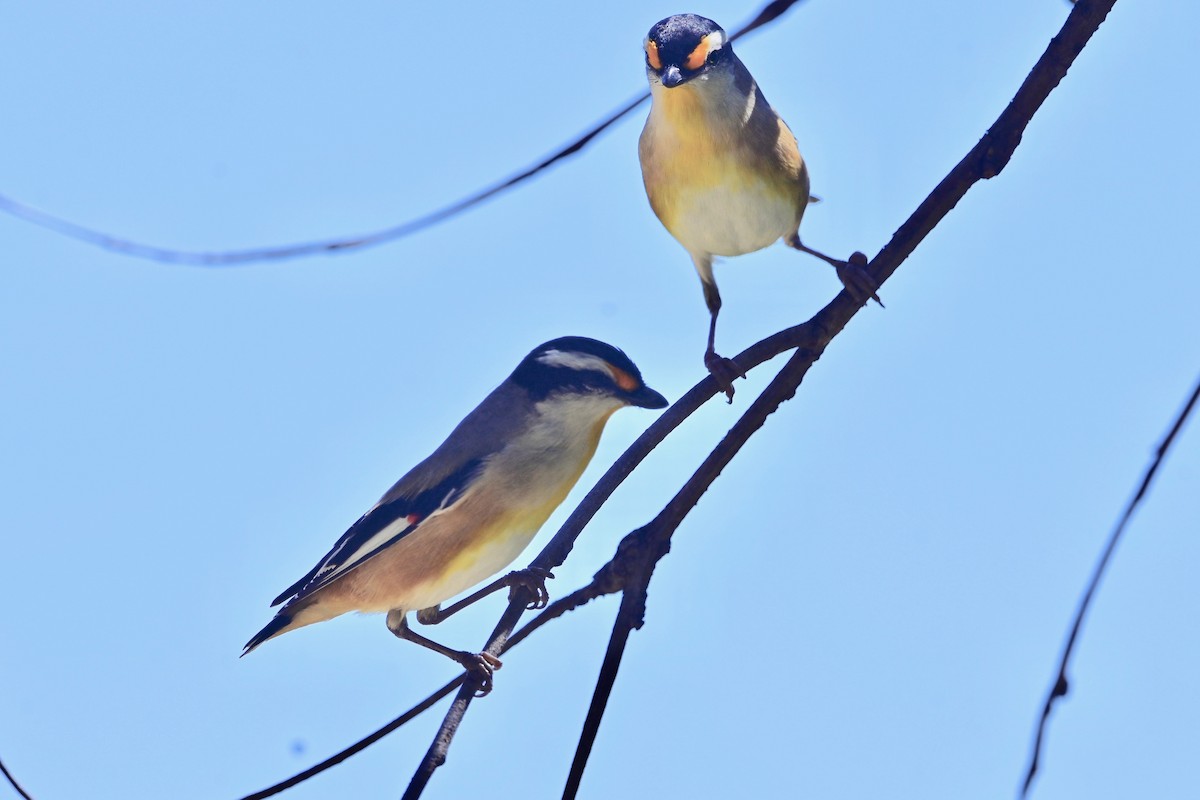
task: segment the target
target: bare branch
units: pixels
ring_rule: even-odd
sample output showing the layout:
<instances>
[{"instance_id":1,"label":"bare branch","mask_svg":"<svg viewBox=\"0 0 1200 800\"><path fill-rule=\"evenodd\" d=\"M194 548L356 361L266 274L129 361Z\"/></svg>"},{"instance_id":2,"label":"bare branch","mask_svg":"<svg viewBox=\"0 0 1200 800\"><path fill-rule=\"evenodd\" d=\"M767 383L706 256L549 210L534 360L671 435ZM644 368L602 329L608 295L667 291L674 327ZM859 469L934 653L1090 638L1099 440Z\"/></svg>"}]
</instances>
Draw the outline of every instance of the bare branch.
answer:
<instances>
[{"instance_id":1,"label":"bare branch","mask_svg":"<svg viewBox=\"0 0 1200 800\"><path fill-rule=\"evenodd\" d=\"M25 800L34 800L19 784L3 763L4 762L0 761L0 772L16 792Z\"/></svg>"},{"instance_id":2,"label":"bare branch","mask_svg":"<svg viewBox=\"0 0 1200 800\"><path fill-rule=\"evenodd\" d=\"M1159 467L1200 397L1200 382L1198 382L1189 399L1176 418L1169 432L1156 450L1155 457L1145 473L1137 491L1128 504L1111 534L1082 596L1063 649L1054 683L1045 700L1038 723L1028 767L1020 794L1022 798L1028 796L1032 782L1039 768L1041 750L1049 717L1054 705L1058 699L1067 695L1069 688L1066 672L1085 616L1104 573L1132 515L1145 496Z\"/></svg>"},{"instance_id":3,"label":"bare branch","mask_svg":"<svg viewBox=\"0 0 1200 800\"><path fill-rule=\"evenodd\" d=\"M631 588L622 592L622 601L611 634L591 701L563 793L563 800L574 800L580 785L584 768L590 755L607 703L612 691L630 632L636 627L640 627L641 616L636 609L640 604L644 609L645 593Z\"/></svg>"},{"instance_id":4,"label":"bare branch","mask_svg":"<svg viewBox=\"0 0 1200 800\"><path fill-rule=\"evenodd\" d=\"M647 91L615 110L568 144L541 160L496 183L433 211L389 227L359 235L267 247L227 251L189 251L156 246L111 235L35 208L0 193L0 211L51 231L122 255L173 264L213 267L238 266L256 262L275 261L355 251L402 239L459 215L478 205L523 183L562 160L581 152L597 137L649 98ZM731 38L737 38L772 22L800 0L775 0L767 4L752 21L734 33Z\"/></svg>"}]
</instances>

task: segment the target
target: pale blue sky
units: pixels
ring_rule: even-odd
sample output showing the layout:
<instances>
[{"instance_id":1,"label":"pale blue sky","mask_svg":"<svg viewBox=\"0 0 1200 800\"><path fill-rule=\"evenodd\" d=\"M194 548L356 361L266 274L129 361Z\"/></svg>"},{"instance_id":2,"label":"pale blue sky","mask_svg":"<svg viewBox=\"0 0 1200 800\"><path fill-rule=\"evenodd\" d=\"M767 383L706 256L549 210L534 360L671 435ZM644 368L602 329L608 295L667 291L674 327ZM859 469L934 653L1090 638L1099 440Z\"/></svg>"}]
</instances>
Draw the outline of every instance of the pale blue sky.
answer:
<instances>
[{"instance_id":1,"label":"pale blue sky","mask_svg":"<svg viewBox=\"0 0 1200 800\"><path fill-rule=\"evenodd\" d=\"M1181 0L1118 5L1034 122L1006 172L973 190L880 292L888 306L861 314L686 520L651 586L646 628L634 634L580 797L1010 798L1071 612L1101 544L1200 367L1195 250L1200 7ZM691 263L647 208L635 154L644 109L578 157L518 192L404 242L348 255L218 270L121 258L0 215L0 520L6 557L0 596L0 755L37 798L235 798L294 773L381 725L454 675L451 663L392 638L378 617L347 617L285 636L239 661L240 646L271 616L267 605L539 342L563 334L593 335L626 349L652 385L674 400L699 378L707 317ZM758 10L756 2L552 4L246 3L42 2L0 9L0 191L83 224L159 245L218 250L345 235L384 227L449 201L544 155L644 88L640 41L653 21L693 10L734 28ZM998 115L1071 8L1059 0L980 3L810 0L736 48L797 134L822 202L804 220L805 242L833 252L875 251ZM1070 695L1053 720L1037 798L1188 797L1196 789L1200 446L1191 426L1131 529L1083 632ZM562 619L508 656L492 696L474 706L426 797L558 797L617 605L611 599ZM587 580L627 531L653 516L769 378L771 364L753 373L732 408L714 400L652 456L591 527L549 588L558 597ZM828 267L779 246L716 267L725 301L718 347L729 354L818 310L839 288ZM441 717L443 707L285 798L399 797ZM631 409L615 416L575 500L654 415ZM500 612L497 599L433 631L455 647L478 647Z\"/></svg>"}]
</instances>

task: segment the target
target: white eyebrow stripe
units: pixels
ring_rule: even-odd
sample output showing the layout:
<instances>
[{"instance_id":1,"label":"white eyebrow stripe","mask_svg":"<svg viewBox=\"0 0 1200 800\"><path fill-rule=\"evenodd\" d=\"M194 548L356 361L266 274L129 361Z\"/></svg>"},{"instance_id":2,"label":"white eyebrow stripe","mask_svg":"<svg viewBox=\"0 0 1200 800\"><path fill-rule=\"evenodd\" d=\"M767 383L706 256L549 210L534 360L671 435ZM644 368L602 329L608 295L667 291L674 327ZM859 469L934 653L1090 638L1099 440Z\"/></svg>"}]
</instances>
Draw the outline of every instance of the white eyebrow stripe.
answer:
<instances>
[{"instance_id":1,"label":"white eyebrow stripe","mask_svg":"<svg viewBox=\"0 0 1200 800\"><path fill-rule=\"evenodd\" d=\"M541 363L551 366L563 367L583 371L599 371L611 377L615 377L610 364L602 358L582 353L557 350L549 350L536 359Z\"/></svg>"}]
</instances>

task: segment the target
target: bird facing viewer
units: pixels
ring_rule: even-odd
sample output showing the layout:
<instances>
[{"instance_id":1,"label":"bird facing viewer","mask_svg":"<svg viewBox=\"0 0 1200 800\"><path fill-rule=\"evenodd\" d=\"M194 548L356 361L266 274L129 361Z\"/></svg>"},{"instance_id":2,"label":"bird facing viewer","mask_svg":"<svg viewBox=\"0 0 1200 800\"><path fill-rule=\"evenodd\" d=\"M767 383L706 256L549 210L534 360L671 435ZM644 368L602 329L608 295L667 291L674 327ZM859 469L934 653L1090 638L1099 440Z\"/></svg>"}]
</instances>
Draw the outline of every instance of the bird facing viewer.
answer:
<instances>
[{"instance_id":1,"label":"bird facing viewer","mask_svg":"<svg viewBox=\"0 0 1200 800\"><path fill-rule=\"evenodd\" d=\"M811 199L809 175L792 132L766 100L753 77L733 51L725 31L712 20L693 14L680 14L654 24L643 43L652 104L639 144L639 156L647 195L655 213L671 235L688 251L700 278L711 319L704 362L728 396L733 397L732 380L743 373L733 361L715 354L715 328L721 300L713 272L713 256L735 256L763 249L781 238L792 248L815 255L835 267L844 286L860 303L874 297L878 285L865 270L866 258L858 252L846 263L802 245L799 234L800 221Z\"/></svg>"},{"instance_id":2,"label":"bird facing viewer","mask_svg":"<svg viewBox=\"0 0 1200 800\"><path fill-rule=\"evenodd\" d=\"M355 522L311 571L279 595L271 605L284 604L273 619L245 645L243 656L274 636L351 611L387 613L386 623L392 633L448 656L479 676L481 694L490 690L492 671L500 665L493 656L450 649L413 632L407 625L406 612L417 609L420 623L438 622L485 591L443 612L438 605L507 567L526 547L540 527L571 490L593 456L606 421L617 410L628 405L657 410L668 405L664 396L646 386L637 367L620 349L585 337L563 337L544 343L525 356L513 373L482 401L432 454L397 482L368 512ZM487 590L517 583L536 586L539 606L545 605L544 573L521 571L498 581Z\"/></svg>"}]
</instances>

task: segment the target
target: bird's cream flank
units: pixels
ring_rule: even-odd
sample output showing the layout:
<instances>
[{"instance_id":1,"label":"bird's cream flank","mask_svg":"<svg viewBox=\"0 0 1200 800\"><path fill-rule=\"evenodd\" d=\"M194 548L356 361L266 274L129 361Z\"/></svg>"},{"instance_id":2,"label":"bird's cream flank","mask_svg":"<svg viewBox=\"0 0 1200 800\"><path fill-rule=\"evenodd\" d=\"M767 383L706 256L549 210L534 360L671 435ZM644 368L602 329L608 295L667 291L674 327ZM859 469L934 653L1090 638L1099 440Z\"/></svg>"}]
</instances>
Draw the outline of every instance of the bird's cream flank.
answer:
<instances>
[{"instance_id":1,"label":"bird's cream flank","mask_svg":"<svg viewBox=\"0 0 1200 800\"><path fill-rule=\"evenodd\" d=\"M562 337L538 347L524 359L511 376L466 417L437 450L392 487L377 504L353 525L313 570L282 593L275 603L285 603L274 619L246 644L244 655L274 636L352 611L388 612L388 626L396 635L423 644L480 673L484 691L490 686L490 673L498 663L490 656L451 650L409 630L405 613L416 609L420 620L436 619L438 605L510 565L570 491L593 456L607 419L618 409L631 405L655 409L667 405L664 397L644 385L639 370L619 349L584 337Z\"/></svg>"},{"instance_id":2,"label":"bird's cream flank","mask_svg":"<svg viewBox=\"0 0 1200 800\"><path fill-rule=\"evenodd\" d=\"M716 355L714 347L716 321L721 302L713 271L713 256L735 256L759 250L782 238L790 246L814 254L835 266L846 287L864 299L873 295L875 283L859 268L808 249L800 242L799 225L810 199L808 171L791 130L768 103L748 70L733 52L725 34L715 22L689 13L666 18L652 27L644 43L652 106L639 141L639 154L647 196L660 221L688 252L701 280L711 319L705 362L732 399L731 380L741 373L733 362Z\"/></svg>"}]
</instances>

